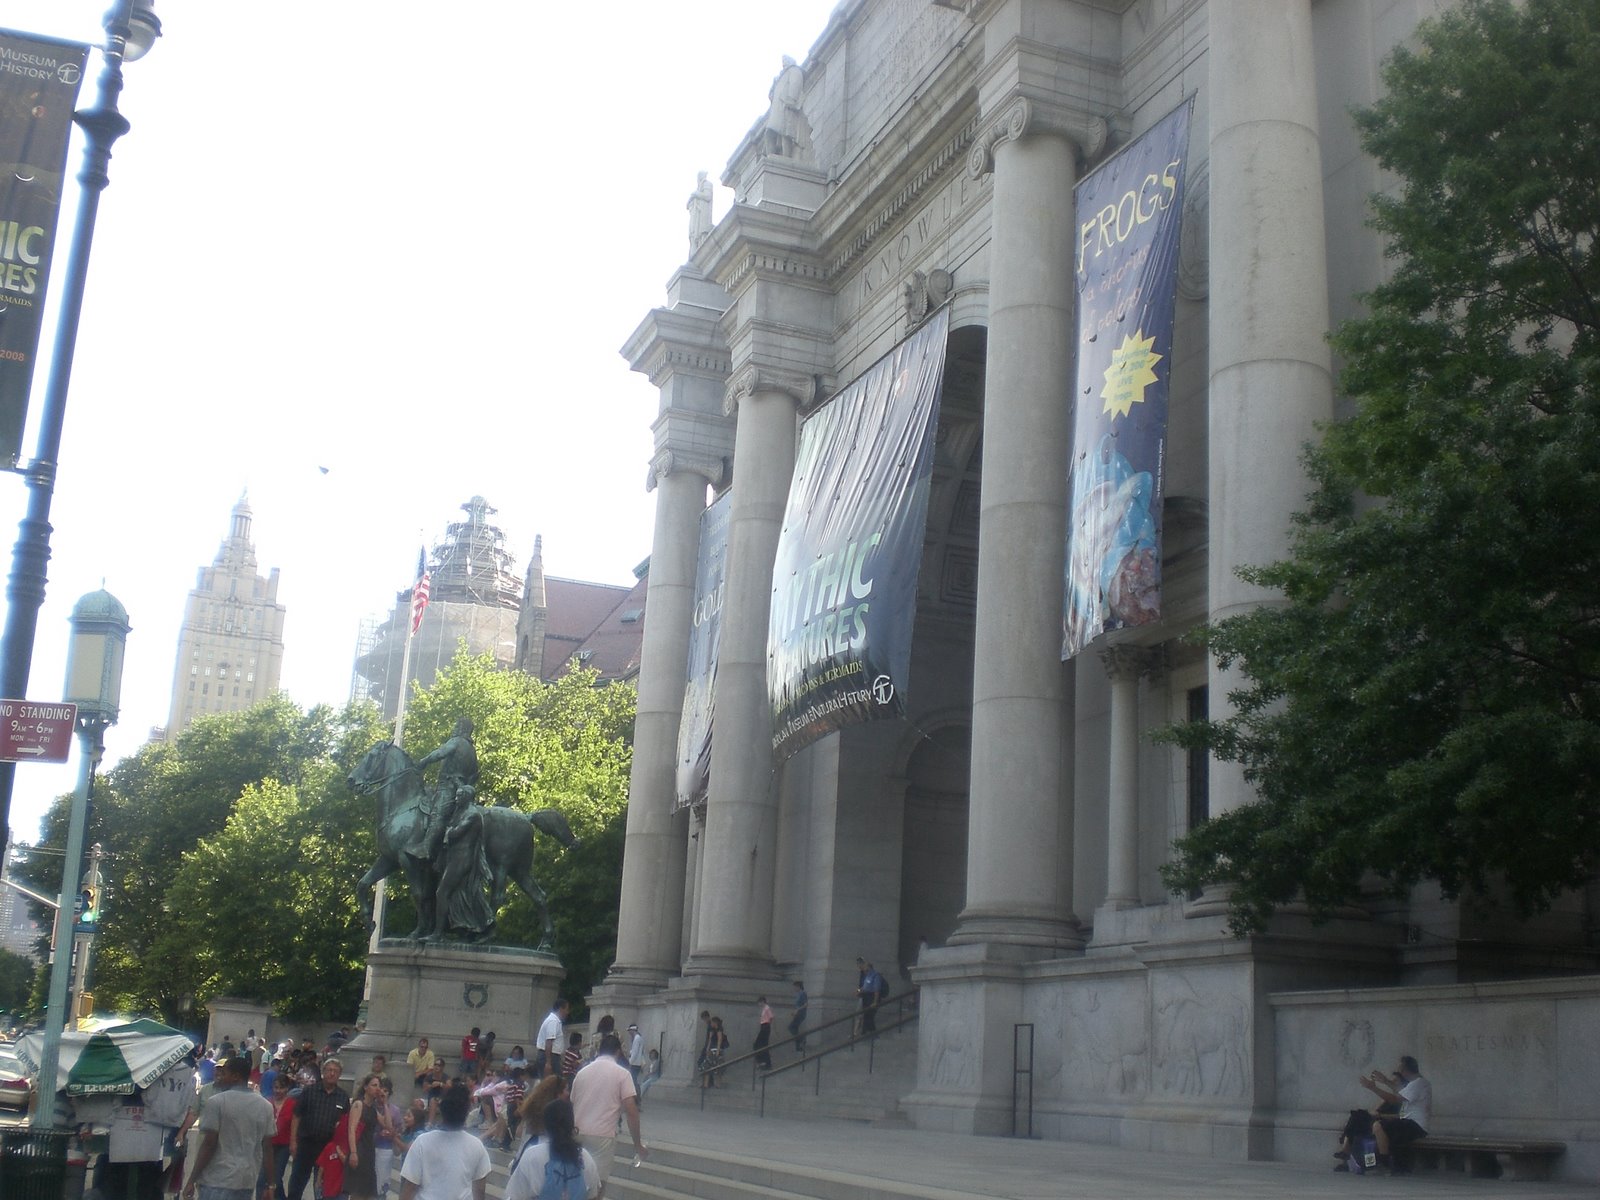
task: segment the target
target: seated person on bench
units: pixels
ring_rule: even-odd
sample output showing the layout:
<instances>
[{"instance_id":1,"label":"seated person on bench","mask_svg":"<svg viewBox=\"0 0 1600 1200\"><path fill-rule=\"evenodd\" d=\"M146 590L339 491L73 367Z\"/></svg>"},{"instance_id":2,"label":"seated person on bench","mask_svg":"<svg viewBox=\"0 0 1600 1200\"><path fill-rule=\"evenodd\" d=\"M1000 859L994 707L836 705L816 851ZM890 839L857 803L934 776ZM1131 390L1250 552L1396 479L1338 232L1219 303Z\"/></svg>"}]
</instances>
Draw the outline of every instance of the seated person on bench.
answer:
<instances>
[{"instance_id":1,"label":"seated person on bench","mask_svg":"<svg viewBox=\"0 0 1600 1200\"><path fill-rule=\"evenodd\" d=\"M1396 1075L1391 1077L1376 1069L1360 1081L1384 1102L1399 1104L1398 1116L1380 1116L1375 1122L1373 1131L1381 1161L1393 1153L1426 1136L1431 1119L1431 1083L1419 1073L1417 1060L1409 1055L1401 1057ZM1403 1173L1409 1169L1409 1162L1391 1164L1391 1171Z\"/></svg>"}]
</instances>

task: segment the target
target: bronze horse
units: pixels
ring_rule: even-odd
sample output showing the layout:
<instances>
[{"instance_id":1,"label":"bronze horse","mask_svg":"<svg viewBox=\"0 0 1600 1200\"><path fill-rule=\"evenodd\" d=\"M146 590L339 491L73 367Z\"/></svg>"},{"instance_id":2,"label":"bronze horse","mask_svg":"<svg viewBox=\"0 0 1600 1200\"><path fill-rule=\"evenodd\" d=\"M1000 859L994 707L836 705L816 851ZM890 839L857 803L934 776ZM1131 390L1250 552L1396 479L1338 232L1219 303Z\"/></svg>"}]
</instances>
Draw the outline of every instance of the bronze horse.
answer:
<instances>
[{"instance_id":1,"label":"bronze horse","mask_svg":"<svg viewBox=\"0 0 1600 1200\"><path fill-rule=\"evenodd\" d=\"M430 807L434 800L409 754L390 741L371 748L346 778L355 793L375 793L378 800L377 843L378 859L357 884L357 895L370 930L373 923L373 892L377 883L399 871L405 875L418 911L418 924L409 938L438 940L446 935L445 915L450 903L444 887L482 886L475 870L461 870L452 857L458 846L475 854L480 843L491 881L491 913L504 902L508 881L516 883L539 907L543 931L540 949L551 948L553 929L545 894L533 877L533 829L544 831L569 849L580 844L560 810L544 809L528 812L509 807L473 805L456 828L466 831L455 846L445 846L436 862L427 856Z\"/></svg>"}]
</instances>

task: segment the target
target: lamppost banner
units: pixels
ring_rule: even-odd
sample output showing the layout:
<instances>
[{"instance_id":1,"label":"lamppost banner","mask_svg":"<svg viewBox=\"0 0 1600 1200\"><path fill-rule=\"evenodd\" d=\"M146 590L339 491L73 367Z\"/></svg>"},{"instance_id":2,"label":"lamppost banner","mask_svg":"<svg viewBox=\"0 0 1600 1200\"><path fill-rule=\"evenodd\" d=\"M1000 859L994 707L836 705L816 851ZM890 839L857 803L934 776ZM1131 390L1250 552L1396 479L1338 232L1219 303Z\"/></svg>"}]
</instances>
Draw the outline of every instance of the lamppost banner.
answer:
<instances>
[{"instance_id":1,"label":"lamppost banner","mask_svg":"<svg viewBox=\"0 0 1600 1200\"><path fill-rule=\"evenodd\" d=\"M88 47L0 29L0 466L11 467L18 461L43 321L45 294L52 261L56 228L66 180L65 167L73 116L87 61Z\"/></svg>"},{"instance_id":2,"label":"lamppost banner","mask_svg":"<svg viewBox=\"0 0 1600 1200\"><path fill-rule=\"evenodd\" d=\"M687 675L679 730L673 811L704 802L708 795L715 697L715 682L726 574L725 569L729 522L730 496L727 492L704 510L701 518Z\"/></svg>"},{"instance_id":3,"label":"lamppost banner","mask_svg":"<svg viewBox=\"0 0 1600 1200\"><path fill-rule=\"evenodd\" d=\"M1063 659L1071 658L1104 632L1160 619L1163 471L1190 102L1183 104L1076 187L1077 363L1065 585Z\"/></svg>"},{"instance_id":4,"label":"lamppost banner","mask_svg":"<svg viewBox=\"0 0 1600 1200\"><path fill-rule=\"evenodd\" d=\"M767 649L774 753L782 759L843 725L903 715L949 317L943 308L804 422L775 561Z\"/></svg>"}]
</instances>

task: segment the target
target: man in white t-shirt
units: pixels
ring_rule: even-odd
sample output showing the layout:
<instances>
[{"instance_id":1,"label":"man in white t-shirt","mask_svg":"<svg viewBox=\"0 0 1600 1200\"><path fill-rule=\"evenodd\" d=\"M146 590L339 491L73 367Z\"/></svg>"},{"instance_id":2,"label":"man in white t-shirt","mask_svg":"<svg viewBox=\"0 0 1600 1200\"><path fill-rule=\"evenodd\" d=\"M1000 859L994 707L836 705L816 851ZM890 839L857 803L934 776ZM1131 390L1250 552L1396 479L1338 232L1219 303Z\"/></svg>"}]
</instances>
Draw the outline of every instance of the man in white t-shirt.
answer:
<instances>
[{"instance_id":1,"label":"man in white t-shirt","mask_svg":"<svg viewBox=\"0 0 1600 1200\"><path fill-rule=\"evenodd\" d=\"M646 1044L637 1024L629 1024L628 1031L630 1041L628 1051L628 1065L633 1077L636 1089L639 1085L640 1078L647 1061L646 1054Z\"/></svg>"},{"instance_id":2,"label":"man in white t-shirt","mask_svg":"<svg viewBox=\"0 0 1600 1200\"><path fill-rule=\"evenodd\" d=\"M1420 1074L1417 1061L1414 1057L1407 1055L1401 1057L1395 1076L1391 1077L1375 1069L1361 1083L1386 1103L1399 1105L1398 1115L1380 1117L1374 1122L1373 1133L1379 1155L1384 1158L1424 1137L1431 1123L1431 1083ZM1409 1162L1402 1153L1401 1160L1391 1160L1391 1174L1405 1174L1410 1172Z\"/></svg>"},{"instance_id":3,"label":"man in white t-shirt","mask_svg":"<svg viewBox=\"0 0 1600 1200\"><path fill-rule=\"evenodd\" d=\"M270 1102L247 1087L251 1067L246 1056L236 1056L225 1060L218 1069L215 1091L206 1104L199 1123L201 1139L193 1169L183 1189L184 1198L193 1198L198 1186L199 1200L251 1200L264 1163L272 1161L272 1139L276 1131L276 1119ZM263 1185L262 1196L271 1192L271 1184Z\"/></svg>"},{"instance_id":4,"label":"man in white t-shirt","mask_svg":"<svg viewBox=\"0 0 1600 1200\"><path fill-rule=\"evenodd\" d=\"M571 1007L565 998L558 998L541 1025L537 1037L536 1059L533 1073L536 1078L542 1078L546 1072L559 1072L563 1046L563 1026Z\"/></svg>"},{"instance_id":5,"label":"man in white t-shirt","mask_svg":"<svg viewBox=\"0 0 1600 1200\"><path fill-rule=\"evenodd\" d=\"M480 1139L465 1130L464 1125L472 1103L470 1091L464 1084L453 1084L445 1090L439 1104L441 1128L422 1133L414 1140L406 1154L402 1170L401 1200L484 1200L491 1163L488 1151Z\"/></svg>"},{"instance_id":6,"label":"man in white t-shirt","mask_svg":"<svg viewBox=\"0 0 1600 1200\"><path fill-rule=\"evenodd\" d=\"M632 1074L622 1060L621 1039L613 1033L602 1037L596 1058L578 1071L571 1086L571 1098L578 1134L595 1159L603 1189L611 1169L619 1115L626 1118L637 1158L643 1158L648 1151L641 1139L639 1114Z\"/></svg>"}]
</instances>

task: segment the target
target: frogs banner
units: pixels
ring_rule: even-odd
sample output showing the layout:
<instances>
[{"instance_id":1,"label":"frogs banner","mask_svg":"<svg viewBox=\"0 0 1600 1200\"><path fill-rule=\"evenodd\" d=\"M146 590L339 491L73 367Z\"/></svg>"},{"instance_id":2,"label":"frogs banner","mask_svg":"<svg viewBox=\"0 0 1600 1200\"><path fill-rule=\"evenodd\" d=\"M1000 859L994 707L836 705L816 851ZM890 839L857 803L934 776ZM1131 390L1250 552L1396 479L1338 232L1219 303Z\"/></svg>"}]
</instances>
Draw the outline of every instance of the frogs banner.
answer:
<instances>
[{"instance_id":1,"label":"frogs banner","mask_svg":"<svg viewBox=\"0 0 1600 1200\"><path fill-rule=\"evenodd\" d=\"M1155 622L1160 617L1162 488L1177 271L1191 101L1173 112L1119 154L1080 182L1075 190L1077 221L1076 271L1078 323L1062 659L1072 658L1105 631Z\"/></svg>"},{"instance_id":2,"label":"frogs banner","mask_svg":"<svg viewBox=\"0 0 1600 1200\"><path fill-rule=\"evenodd\" d=\"M0 467L10 468L18 461L43 321L45 294L52 263L58 215L63 198L68 143L88 52L85 46L0 30Z\"/></svg>"},{"instance_id":3,"label":"frogs banner","mask_svg":"<svg viewBox=\"0 0 1600 1200\"><path fill-rule=\"evenodd\" d=\"M689 643L687 676L678 739L673 811L705 802L709 786L716 671L720 638L720 621L725 589L730 498L726 492L702 513L695 581L693 617Z\"/></svg>"},{"instance_id":4,"label":"frogs banner","mask_svg":"<svg viewBox=\"0 0 1600 1200\"><path fill-rule=\"evenodd\" d=\"M942 309L804 422L775 562L767 648L774 754L781 759L845 725L903 714L948 325L948 309Z\"/></svg>"}]
</instances>

